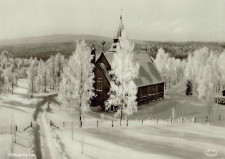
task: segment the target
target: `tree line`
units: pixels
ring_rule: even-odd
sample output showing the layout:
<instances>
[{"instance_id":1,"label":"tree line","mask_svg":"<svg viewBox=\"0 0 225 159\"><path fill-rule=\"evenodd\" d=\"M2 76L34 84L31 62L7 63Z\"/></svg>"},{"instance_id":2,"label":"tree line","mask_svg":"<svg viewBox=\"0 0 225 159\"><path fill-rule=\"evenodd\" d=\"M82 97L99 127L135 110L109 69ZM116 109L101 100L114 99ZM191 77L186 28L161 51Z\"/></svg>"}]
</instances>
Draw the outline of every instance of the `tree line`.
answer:
<instances>
[{"instance_id":1,"label":"tree line","mask_svg":"<svg viewBox=\"0 0 225 159\"><path fill-rule=\"evenodd\" d=\"M187 59L175 59L174 57L170 57L169 53L166 53L163 49L159 49L155 59L155 62L165 81L165 89L169 89L180 81L185 81L186 85L186 90L183 94L190 95L195 95L208 107L208 111L209 115L213 108L212 107L214 101L215 93L221 93L221 91L225 89L225 67L224 63L225 59L225 52L213 51L206 47L196 50L193 52L189 53Z\"/></svg>"}]
</instances>

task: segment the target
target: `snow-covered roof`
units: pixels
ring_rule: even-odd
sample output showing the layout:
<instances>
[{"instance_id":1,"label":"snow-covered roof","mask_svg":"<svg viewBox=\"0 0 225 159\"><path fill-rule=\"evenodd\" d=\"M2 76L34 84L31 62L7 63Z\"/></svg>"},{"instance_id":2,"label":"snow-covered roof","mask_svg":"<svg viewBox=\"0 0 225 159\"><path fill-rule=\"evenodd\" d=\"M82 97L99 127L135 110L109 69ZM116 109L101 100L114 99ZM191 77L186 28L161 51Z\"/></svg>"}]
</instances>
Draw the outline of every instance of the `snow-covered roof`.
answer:
<instances>
[{"instance_id":1,"label":"snow-covered roof","mask_svg":"<svg viewBox=\"0 0 225 159\"><path fill-rule=\"evenodd\" d=\"M164 80L160 74L152 58L150 58L148 54L144 53L136 53L134 56L134 60L140 64L138 65L140 65L138 78L137 78L134 80L135 84L139 87L149 85L160 83L164 82Z\"/></svg>"},{"instance_id":2,"label":"snow-covered roof","mask_svg":"<svg viewBox=\"0 0 225 159\"><path fill-rule=\"evenodd\" d=\"M106 65L105 67L104 63L99 63L99 65L106 77L108 81L111 81L111 78L108 71L107 70Z\"/></svg>"},{"instance_id":3,"label":"snow-covered roof","mask_svg":"<svg viewBox=\"0 0 225 159\"><path fill-rule=\"evenodd\" d=\"M102 53L96 53L95 56L95 63L97 61L101 54Z\"/></svg>"},{"instance_id":4,"label":"snow-covered roof","mask_svg":"<svg viewBox=\"0 0 225 159\"><path fill-rule=\"evenodd\" d=\"M140 65L138 78L137 78L134 80L135 84L139 87L149 85L160 83L164 82L164 80L160 74L152 58L150 58L148 54L144 53L136 53L134 56L134 61L139 63L139 65ZM110 65L111 65L114 55L114 53L104 53L104 54Z\"/></svg>"}]
</instances>

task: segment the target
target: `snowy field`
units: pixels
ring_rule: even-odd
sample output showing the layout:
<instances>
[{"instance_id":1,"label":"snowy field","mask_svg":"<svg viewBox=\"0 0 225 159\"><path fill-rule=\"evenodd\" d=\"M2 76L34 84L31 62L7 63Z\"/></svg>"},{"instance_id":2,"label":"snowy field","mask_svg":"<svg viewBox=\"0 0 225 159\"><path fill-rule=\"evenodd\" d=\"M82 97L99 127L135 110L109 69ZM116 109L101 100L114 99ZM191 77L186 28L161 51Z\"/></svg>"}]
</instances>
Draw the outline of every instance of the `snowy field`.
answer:
<instances>
[{"instance_id":1,"label":"snowy field","mask_svg":"<svg viewBox=\"0 0 225 159\"><path fill-rule=\"evenodd\" d=\"M204 152L208 149L213 149L217 150L217 154L216 158L225 158L225 153L224 149L225 143L225 139L224 135L225 129L225 124L224 120L225 110L224 106L218 104L217 108L209 118L207 122L206 121L207 112L201 102L195 97L188 97L180 93L183 91L182 84L178 84L171 89L170 92L166 92L166 99L154 102L147 105L140 106L138 111L128 118L128 127L127 124L127 120L123 120L121 127L118 119L113 118L113 112L100 112L95 109L84 116L82 122L83 128L79 128L78 115L74 125L73 141L71 138L71 115L66 110L55 103L50 104L50 109L47 113L48 122L51 120L60 129L54 129L58 139L63 147L63 151L71 158L77 157L80 158L105 158L110 159L119 158L123 159L138 158L172 158L170 159L179 158L207 158ZM172 107L176 107L177 115L173 126L170 119ZM194 116L198 120L194 124ZM223 116L219 122L219 115ZM184 118L183 124L181 118ZM157 118L159 119L157 124ZM65 124L63 127L63 121Z\"/></svg>"},{"instance_id":2,"label":"snowy field","mask_svg":"<svg viewBox=\"0 0 225 159\"><path fill-rule=\"evenodd\" d=\"M2 121L0 124L0 145L2 148L0 151L0 159L6 159L10 158L9 154L12 152L14 153L21 154L25 153L27 154L32 153L33 141L34 137L32 133L32 129L30 127L24 131L24 129L30 126L32 121L33 125L34 125L35 108L42 105L46 102L46 98L53 93L40 94L36 95L31 99L27 92L28 82L24 79L20 79L18 82L18 87L16 87L13 94L8 93L0 96L0 120ZM22 156L21 158L32 158L30 157L26 157ZM17 126L17 131L15 130ZM17 156L13 158L18 158Z\"/></svg>"},{"instance_id":3,"label":"snowy field","mask_svg":"<svg viewBox=\"0 0 225 159\"><path fill-rule=\"evenodd\" d=\"M113 111L107 112L100 112L94 107L91 112L82 116L82 122L83 128L79 128L78 115L74 123L73 140L71 139L72 135L71 124L71 114L64 108L59 105L56 98L55 92L35 95L32 100L27 93L27 81L21 78L14 94L8 94L0 97L0 117L1 121L0 128L0 146L3 147L0 151L0 158L4 159L10 158L9 152L20 153L39 153L37 156L48 159L71 159L75 158L86 159L94 158L103 159L133 159L140 158L147 159L151 158L160 159L169 158L173 159L178 158L207 158L204 152L208 149L214 149L218 152L216 158L225 158L225 153L224 149L225 143L225 124L224 120L225 110L224 106L218 104L216 109L206 122L207 113L199 100L195 97L188 97L182 94L183 89L182 84L178 84L166 92L165 99L153 102L147 105L140 106L138 111L128 118L128 121L123 119L121 127L119 120L113 117ZM178 112L173 126L170 119L172 106ZM31 128L24 130L32 122L38 125L37 129L38 133L34 135ZM50 101L50 109L47 109L46 101ZM36 116L34 115L36 107L40 108ZM194 117L198 117L196 123L194 123ZM219 114L222 116L220 122L218 119ZM50 127L50 120L55 126ZM15 126L17 126L17 131L15 136ZM21 158L33 158L31 157L18 157ZM184 118L182 123L181 118Z\"/></svg>"}]
</instances>

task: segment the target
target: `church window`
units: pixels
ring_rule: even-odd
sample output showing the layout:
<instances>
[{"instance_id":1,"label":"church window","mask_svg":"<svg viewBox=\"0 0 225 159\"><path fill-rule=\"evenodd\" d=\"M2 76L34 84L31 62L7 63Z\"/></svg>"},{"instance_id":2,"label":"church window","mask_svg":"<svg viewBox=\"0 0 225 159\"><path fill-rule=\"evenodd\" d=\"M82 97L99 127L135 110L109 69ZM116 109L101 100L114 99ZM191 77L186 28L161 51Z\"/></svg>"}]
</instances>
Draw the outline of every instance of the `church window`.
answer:
<instances>
[{"instance_id":1,"label":"church window","mask_svg":"<svg viewBox=\"0 0 225 159\"><path fill-rule=\"evenodd\" d=\"M100 78L98 78L96 85L96 91L102 91L102 79Z\"/></svg>"}]
</instances>

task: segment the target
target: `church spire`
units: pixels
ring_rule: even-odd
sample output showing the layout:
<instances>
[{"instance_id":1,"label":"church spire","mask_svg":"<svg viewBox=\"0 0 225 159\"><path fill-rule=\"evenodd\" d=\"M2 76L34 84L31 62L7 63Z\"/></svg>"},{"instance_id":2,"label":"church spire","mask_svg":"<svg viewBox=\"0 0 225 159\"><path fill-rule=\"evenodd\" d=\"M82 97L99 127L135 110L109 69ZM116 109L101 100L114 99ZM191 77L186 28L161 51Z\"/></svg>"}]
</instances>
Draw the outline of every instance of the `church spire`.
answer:
<instances>
[{"instance_id":1,"label":"church spire","mask_svg":"<svg viewBox=\"0 0 225 159\"><path fill-rule=\"evenodd\" d=\"M121 8L121 13L120 17L119 24L116 31L113 39L113 43L111 47L108 52L108 53L112 52L116 52L116 49L119 42L119 39L122 35L123 30L124 32L124 27L122 19L122 10Z\"/></svg>"},{"instance_id":2,"label":"church spire","mask_svg":"<svg viewBox=\"0 0 225 159\"><path fill-rule=\"evenodd\" d=\"M122 10L121 8L121 13L118 27L115 33L114 38L114 43L118 42L119 39L122 35L122 33L124 29L124 27L122 19Z\"/></svg>"}]
</instances>

